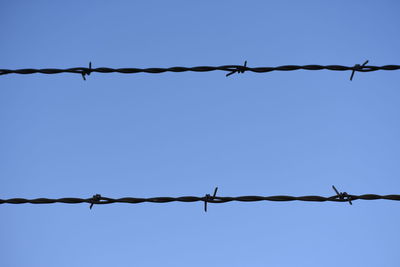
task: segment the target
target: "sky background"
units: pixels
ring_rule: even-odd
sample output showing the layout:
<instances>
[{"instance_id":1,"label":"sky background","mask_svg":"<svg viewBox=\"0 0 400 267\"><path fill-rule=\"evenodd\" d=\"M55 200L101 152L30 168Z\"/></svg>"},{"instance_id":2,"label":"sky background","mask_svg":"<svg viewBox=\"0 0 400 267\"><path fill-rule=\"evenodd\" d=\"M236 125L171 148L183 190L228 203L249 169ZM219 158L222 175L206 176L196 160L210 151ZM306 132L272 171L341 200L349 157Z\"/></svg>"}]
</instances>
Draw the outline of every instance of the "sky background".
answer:
<instances>
[{"instance_id":1,"label":"sky background","mask_svg":"<svg viewBox=\"0 0 400 267\"><path fill-rule=\"evenodd\" d=\"M88 198L97 193L109 197L201 196L212 193L217 185L221 196L262 195L333 195L332 185L351 194L400 194L400 119L400 71L382 71L355 74L353 81L349 82L350 72L316 71L294 71L259 74L249 72L225 77L225 72L144 74L93 74L83 81L81 76L72 74L44 75L7 75L0 78L0 198L75 197ZM90 60L94 67L160 67L241 64L247 60L250 67L294 64L337 64L351 66L370 60L371 65L400 64L400 5L398 1L342 1L4 1L0 1L0 69L87 67ZM58 267L85 266L195 267L200 266L291 266L399 266L400 204L393 201L359 201L351 206L345 203L274 202L210 204L208 213L203 212L203 203L129 204L95 205L91 211L88 204L15 205L0 205L0 266Z\"/></svg>"}]
</instances>

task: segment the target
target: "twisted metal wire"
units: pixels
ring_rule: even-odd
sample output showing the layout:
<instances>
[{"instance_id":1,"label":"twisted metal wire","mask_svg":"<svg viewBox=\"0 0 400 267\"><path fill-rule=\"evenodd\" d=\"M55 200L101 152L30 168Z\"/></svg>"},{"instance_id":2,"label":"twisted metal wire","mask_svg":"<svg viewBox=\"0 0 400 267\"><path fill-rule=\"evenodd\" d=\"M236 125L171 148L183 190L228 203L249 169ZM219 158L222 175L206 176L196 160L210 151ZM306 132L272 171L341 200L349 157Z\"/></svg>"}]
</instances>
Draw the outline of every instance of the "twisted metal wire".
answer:
<instances>
[{"instance_id":1,"label":"twisted metal wire","mask_svg":"<svg viewBox=\"0 0 400 267\"><path fill-rule=\"evenodd\" d=\"M243 73L247 71L258 73L265 73L275 71L315 70L346 71L352 71L350 79L351 81L355 72L368 72L382 70L400 70L400 65L392 65L376 66L366 65L369 61L365 61L363 65L357 64L353 66L331 65L286 65L274 67L247 67L247 61L245 61L244 65L234 65L212 66L181 67L159 68L107 68L109 67L92 68L91 62L89 63L89 67L80 67L61 69L52 68L38 69L29 68L21 69L0 69L0 75L15 74L32 74L36 73L47 74L72 73L82 75L83 79L88 75L94 72L101 73L120 73L125 74L146 73L155 74L167 72L199 72L222 71L228 72L225 76L229 76L235 73Z\"/></svg>"},{"instance_id":2,"label":"twisted metal wire","mask_svg":"<svg viewBox=\"0 0 400 267\"><path fill-rule=\"evenodd\" d=\"M211 203L220 204L234 201L243 202L272 201L278 202L293 201L320 202L349 202L349 204L356 200L389 200L400 201L400 195L395 194L387 195L368 194L358 195L352 195L345 192L339 192L333 185L336 195L328 197L312 195L306 196L289 196L285 195L265 196L248 196L228 197L216 196L218 187L214 190L214 194L212 196L208 194L202 197L194 196L170 197L162 197L140 198L134 197L112 198L104 197L98 194L97 194L90 198L60 198L56 199L44 198L28 199L22 198L0 199L0 204L24 204L28 203L33 204L49 204L58 203L73 204L86 203L90 204L90 209L95 204L102 204L123 203L136 204L148 202L153 203L185 202L204 202L204 208L207 212L207 203Z\"/></svg>"},{"instance_id":3,"label":"twisted metal wire","mask_svg":"<svg viewBox=\"0 0 400 267\"><path fill-rule=\"evenodd\" d=\"M234 201L245 202L270 201L277 201L281 202L288 201L324 202L328 201L335 202L348 202L348 199L341 199L336 195L328 197L318 196L298 196L276 195L274 196L250 196L224 197L216 196L212 199L207 199L207 197L190 196L174 197L162 197L140 198L134 197L110 198L101 196L98 201L94 197L88 198L73 198L71 197L54 199L48 198L44 198L28 199L22 198L0 199L0 204L24 204L28 203L33 204L51 204L55 203L76 204L82 203L97 204L127 203L136 204L148 202L155 203L184 202L191 202L206 201L209 203L225 203ZM349 199L353 200L376 200L380 199L400 201L400 195L394 195L396 194L388 195L364 194L362 195L348 195Z\"/></svg>"}]
</instances>

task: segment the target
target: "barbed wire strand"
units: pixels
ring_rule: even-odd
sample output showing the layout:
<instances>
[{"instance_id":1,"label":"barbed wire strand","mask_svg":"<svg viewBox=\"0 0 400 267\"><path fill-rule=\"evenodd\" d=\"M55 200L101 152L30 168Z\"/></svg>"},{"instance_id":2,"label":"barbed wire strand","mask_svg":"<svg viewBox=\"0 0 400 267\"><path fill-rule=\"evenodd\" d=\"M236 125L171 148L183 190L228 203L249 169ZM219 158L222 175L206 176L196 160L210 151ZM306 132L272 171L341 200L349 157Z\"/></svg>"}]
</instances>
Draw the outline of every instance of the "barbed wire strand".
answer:
<instances>
[{"instance_id":1,"label":"barbed wire strand","mask_svg":"<svg viewBox=\"0 0 400 267\"><path fill-rule=\"evenodd\" d=\"M220 204L234 201L243 202L273 201L277 202L294 201L319 202L349 202L349 204L356 200L387 200L400 201L400 195L396 194L386 195L369 194L357 195L352 195L345 192L340 192L333 186L332 186L336 193L334 196L326 197L313 195L305 196L289 196L285 195L265 196L249 196L227 197L218 196L216 195L218 188L215 188L213 196L207 194L203 197L192 196L172 197L163 197L141 198L134 197L112 198L104 197L99 194L97 194L90 198L57 198L59 199L44 198L28 199L22 198L0 199L0 204L24 204L28 203L33 204L49 204L58 203L73 204L86 203L90 204L90 210L94 205L103 204L123 203L136 204L148 202L153 203L188 202L204 202L204 210L207 211L207 205L210 203Z\"/></svg>"},{"instance_id":2,"label":"barbed wire strand","mask_svg":"<svg viewBox=\"0 0 400 267\"><path fill-rule=\"evenodd\" d=\"M355 72L369 72L381 70L391 71L400 69L400 65L389 65L377 66L365 65L368 63L368 59L363 65L357 64L353 66L331 65L285 65L274 67L247 67L247 61L242 65L205 66L187 67L152 68L110 68L106 67L92 68L92 63L90 62L88 67L80 67L61 69L53 68L35 69L31 68L17 69L0 69L0 75L15 74L33 74L37 73L46 74L51 74L70 73L83 75L82 76L85 81L87 76L94 72L99 73L115 73L128 74L143 73L156 74L168 72L173 72L177 73L184 72L199 72L222 71L228 72L226 75L227 77L235 73L243 73L247 71L258 73L265 73L275 71L315 70L346 71L351 71L350 81L353 79Z\"/></svg>"}]
</instances>

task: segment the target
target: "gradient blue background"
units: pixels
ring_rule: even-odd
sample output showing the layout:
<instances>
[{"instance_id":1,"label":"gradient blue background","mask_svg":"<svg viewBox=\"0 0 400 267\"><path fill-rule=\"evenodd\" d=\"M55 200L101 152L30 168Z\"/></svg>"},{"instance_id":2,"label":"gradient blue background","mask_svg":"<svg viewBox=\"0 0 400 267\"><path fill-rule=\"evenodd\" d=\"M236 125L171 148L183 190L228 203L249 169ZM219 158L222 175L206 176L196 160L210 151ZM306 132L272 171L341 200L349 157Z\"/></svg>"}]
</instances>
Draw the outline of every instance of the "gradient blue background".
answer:
<instances>
[{"instance_id":1,"label":"gradient blue background","mask_svg":"<svg viewBox=\"0 0 400 267\"><path fill-rule=\"evenodd\" d=\"M382 71L356 74L353 81L349 82L350 72L310 71L235 74L226 79L224 72L145 74L93 74L84 82L79 74L0 76L0 198L27 197L89 197L97 193L110 197L136 196L140 197L193 195L202 196L218 186L220 196L259 195L333 195L332 184L352 194L400 194L400 167L399 121L400 107L399 72ZM249 66L276 66L290 64L338 64L351 66L369 59L371 65L400 64L400 3L392 1L181 1L0 1L1 40L0 45L0 68L85 67L91 60L94 67L159 67L240 64L247 60ZM129 204L97 205L91 211L86 204L0 205L0 266L60 267L85 266L195 267L200 266L337 266L343 264L355 266L399 266L400 203L382 201L356 201L353 206L344 203L270 202L210 205L208 214L203 212L203 203Z\"/></svg>"}]
</instances>

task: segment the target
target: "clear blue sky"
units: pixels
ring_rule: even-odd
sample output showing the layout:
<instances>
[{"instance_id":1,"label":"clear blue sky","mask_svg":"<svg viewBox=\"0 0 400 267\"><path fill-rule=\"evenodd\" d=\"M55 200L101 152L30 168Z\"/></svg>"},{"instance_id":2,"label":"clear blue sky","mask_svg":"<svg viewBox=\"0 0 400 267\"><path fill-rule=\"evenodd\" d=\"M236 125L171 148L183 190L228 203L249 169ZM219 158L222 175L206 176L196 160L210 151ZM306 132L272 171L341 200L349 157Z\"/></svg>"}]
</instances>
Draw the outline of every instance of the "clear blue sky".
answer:
<instances>
[{"instance_id":1,"label":"clear blue sky","mask_svg":"<svg viewBox=\"0 0 400 267\"><path fill-rule=\"evenodd\" d=\"M97 193L110 197L136 196L141 197L195 195L202 196L218 186L220 196L259 195L333 195L332 184L351 194L375 193L384 194L400 194L400 119L399 72L356 73L353 82L349 82L350 72L312 71L248 73L226 77L224 72L147 74L93 74L84 82L79 74L0 76L0 198L25 197L89 197ZM158 67L239 64L247 60L249 66L275 66L289 64L332 64L353 65L369 59L371 65L400 64L400 3L393 1L50 1L0 1L1 40L0 45L0 68L86 67L91 60L94 67ZM97 205L91 211L86 204L0 205L0 266L14 267L127 266L153 267L242 266L302 266L335 267L341 264L356 266L399 266L399 202L382 201L357 201L351 206L344 203L272 202L210 205L208 213L203 213L203 203L129 204Z\"/></svg>"}]
</instances>

